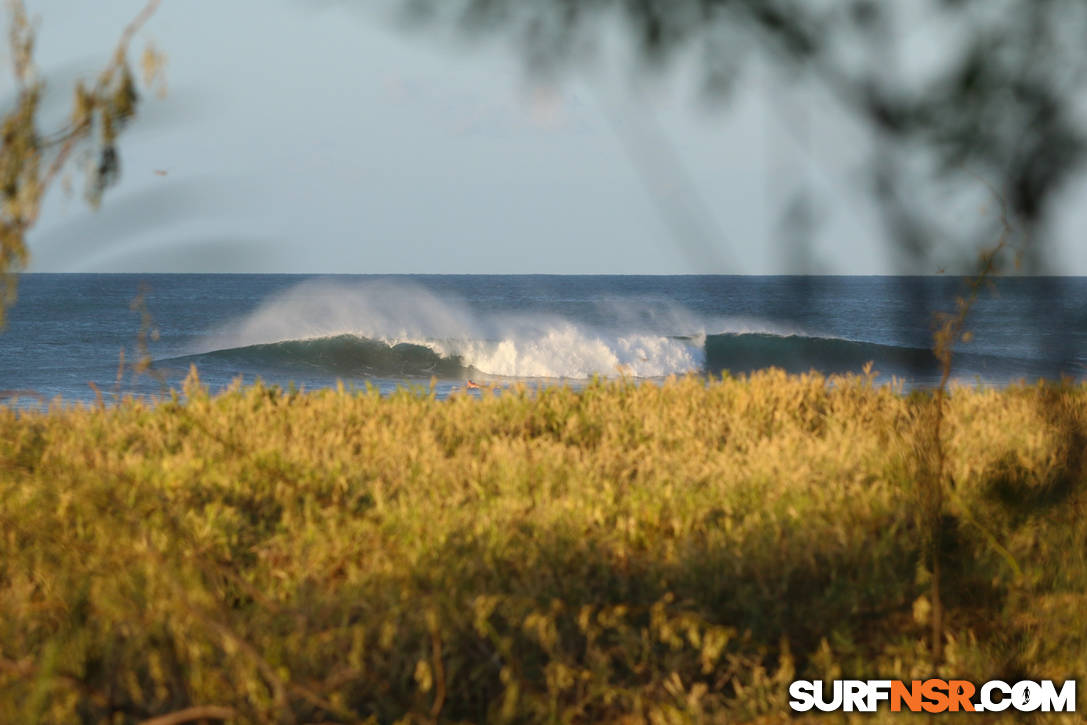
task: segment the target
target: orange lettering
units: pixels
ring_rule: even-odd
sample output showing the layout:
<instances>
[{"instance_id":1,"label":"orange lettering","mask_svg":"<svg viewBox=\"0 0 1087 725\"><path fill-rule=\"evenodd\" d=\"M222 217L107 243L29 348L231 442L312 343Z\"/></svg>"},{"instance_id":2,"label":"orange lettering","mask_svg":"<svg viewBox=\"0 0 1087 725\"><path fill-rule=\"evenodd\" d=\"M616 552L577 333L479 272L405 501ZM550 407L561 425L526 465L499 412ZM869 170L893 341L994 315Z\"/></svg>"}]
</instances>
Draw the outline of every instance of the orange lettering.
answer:
<instances>
[{"instance_id":1,"label":"orange lettering","mask_svg":"<svg viewBox=\"0 0 1087 725\"><path fill-rule=\"evenodd\" d=\"M908 710L914 712L920 711L922 699L921 696L921 681L917 680L913 680L909 689L906 686L904 682L897 680L892 682L890 698L890 708L892 712L901 712L903 702L905 702Z\"/></svg>"},{"instance_id":2,"label":"orange lettering","mask_svg":"<svg viewBox=\"0 0 1087 725\"><path fill-rule=\"evenodd\" d=\"M948 690L948 685L946 681L934 678L925 681L922 685L922 695L927 701L922 703L922 707L926 712L935 713L940 713L946 711L948 707L948 697L944 691Z\"/></svg>"},{"instance_id":3,"label":"orange lettering","mask_svg":"<svg viewBox=\"0 0 1087 725\"><path fill-rule=\"evenodd\" d=\"M958 712L959 710L971 712L975 709L970 699L975 694L975 687L971 682L962 680L953 680L949 682L949 709L953 712Z\"/></svg>"}]
</instances>

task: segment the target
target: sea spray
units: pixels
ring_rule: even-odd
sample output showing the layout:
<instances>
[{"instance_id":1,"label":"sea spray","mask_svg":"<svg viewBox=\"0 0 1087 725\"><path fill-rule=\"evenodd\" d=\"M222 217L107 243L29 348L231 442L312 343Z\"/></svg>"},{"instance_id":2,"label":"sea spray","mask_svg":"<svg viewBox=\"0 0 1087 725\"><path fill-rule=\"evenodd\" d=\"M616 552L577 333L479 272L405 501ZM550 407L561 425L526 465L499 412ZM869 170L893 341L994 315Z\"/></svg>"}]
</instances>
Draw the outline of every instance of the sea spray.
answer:
<instances>
[{"instance_id":1,"label":"sea spray","mask_svg":"<svg viewBox=\"0 0 1087 725\"><path fill-rule=\"evenodd\" d=\"M303 282L265 301L254 311L226 325L203 341L200 354L173 359L185 363L224 362L241 372L331 375L348 378L438 378L452 381L464 377L585 380L593 376L657 379L678 373L739 374L776 366L794 374L814 370L828 374L859 372L870 361L883 377L896 376L923 384L939 378L938 364L928 347L884 343L819 334L782 320L764 320L748 315L716 315L706 318L668 299L607 297L586 301L562 312L516 309L526 298L509 300L500 308L482 309L454 296L443 296L409 281L373 280L352 283L316 280ZM1046 361L965 351L957 354L958 368L964 380L1052 376L1056 369Z\"/></svg>"},{"instance_id":2,"label":"sea spray","mask_svg":"<svg viewBox=\"0 0 1087 725\"><path fill-rule=\"evenodd\" d=\"M603 325L565 319L557 315L535 313L479 312L457 299L441 299L418 285L400 282L376 281L350 285L318 281L303 283L274 298L246 317L229 323L203 342L204 354L289 367L315 365L340 374L454 374L475 372L490 376L552 379L626 375L642 378L701 371L705 363L701 331L694 316L672 303L603 299L594 317L600 320L623 318L620 324ZM665 334L663 327L684 324L683 335ZM416 352L425 347L438 356L432 360ZM410 356L388 353L409 350L417 351ZM385 351L373 345L383 343Z\"/></svg>"},{"instance_id":3,"label":"sea spray","mask_svg":"<svg viewBox=\"0 0 1087 725\"><path fill-rule=\"evenodd\" d=\"M434 339L449 337L471 338L487 334L480 322L462 301L455 299L441 299L419 285L408 282L376 280L353 284L314 280L300 283L262 303L254 312L227 323L205 339L202 352L286 341L324 338L347 335L389 342Z\"/></svg>"}]
</instances>

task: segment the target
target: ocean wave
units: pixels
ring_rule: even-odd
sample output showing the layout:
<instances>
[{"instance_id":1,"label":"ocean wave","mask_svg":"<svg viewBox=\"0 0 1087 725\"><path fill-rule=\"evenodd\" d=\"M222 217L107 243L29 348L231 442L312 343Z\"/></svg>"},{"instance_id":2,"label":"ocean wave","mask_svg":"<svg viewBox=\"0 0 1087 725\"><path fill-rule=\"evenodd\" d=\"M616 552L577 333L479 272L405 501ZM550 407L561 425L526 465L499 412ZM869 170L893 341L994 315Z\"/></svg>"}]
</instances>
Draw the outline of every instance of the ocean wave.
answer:
<instances>
[{"instance_id":1,"label":"ocean wave","mask_svg":"<svg viewBox=\"0 0 1087 725\"><path fill-rule=\"evenodd\" d=\"M525 378L561 378L586 379L594 375L651 378L701 370L705 358L700 345L695 341L643 333L611 334L595 332L572 323L554 325L538 332L508 336L499 340L445 340L427 343L436 351L445 356L463 360L465 365L486 375Z\"/></svg>"},{"instance_id":2,"label":"ocean wave","mask_svg":"<svg viewBox=\"0 0 1087 725\"><path fill-rule=\"evenodd\" d=\"M931 350L847 340L842 338L762 333L733 333L662 336L647 334L594 335L572 323L548 329L539 335L492 340L455 339L423 340L379 340L348 334L247 345L174 358L172 362L225 365L246 373L279 372L329 375L345 377L431 377L454 380L463 377L584 380L594 376L656 378L685 373L742 374L775 366L793 374L815 370L826 374L860 372L870 361L878 373L916 379L938 379L941 367ZM1051 374L1040 362L961 352L955 356L956 374L1007 377Z\"/></svg>"},{"instance_id":3,"label":"ocean wave","mask_svg":"<svg viewBox=\"0 0 1087 725\"><path fill-rule=\"evenodd\" d=\"M256 373L264 371L318 373L350 377L423 377L456 378L475 374L487 377L538 379L586 379L595 375L649 378L702 370L702 350L695 342L644 335L617 336L611 339L586 335L574 326L551 330L539 338L491 340L377 340L349 334L248 345L173 358L163 363L194 364L214 363Z\"/></svg>"},{"instance_id":4,"label":"ocean wave","mask_svg":"<svg viewBox=\"0 0 1087 725\"><path fill-rule=\"evenodd\" d=\"M582 310L576 320L553 315L478 310L412 285L380 283L349 287L310 282L296 287L206 339L202 352L173 359L182 363L212 364L244 375L274 373L321 376L402 378L419 377L457 378L586 379L596 375L650 379L685 373L740 374L775 366L793 374L814 370L828 374L858 372L870 361L879 374L923 381L939 379L940 365L930 349L853 340L801 330L776 322L737 317L706 320L679 306L641 300L601 300L596 307ZM956 375L1000 379L1055 375L1044 362L963 351L955 356Z\"/></svg>"},{"instance_id":5,"label":"ocean wave","mask_svg":"<svg viewBox=\"0 0 1087 725\"><path fill-rule=\"evenodd\" d=\"M941 363L930 348L884 344L833 337L798 335L779 335L764 333L726 333L706 337L706 371L714 375L725 371L740 374L770 367L780 368L790 373L803 373L813 370L826 374L840 374L860 371L870 362L877 373L919 381L935 382L941 375ZM1017 378L1060 377L1060 366L1052 362L958 350L953 354L953 374L958 379L977 377L989 380L1011 380Z\"/></svg>"},{"instance_id":6,"label":"ocean wave","mask_svg":"<svg viewBox=\"0 0 1087 725\"><path fill-rule=\"evenodd\" d=\"M349 286L321 282L301 284L213 334L201 345L206 351L181 361L209 360L233 363L246 368L303 369L342 375L410 376L475 374L510 378L584 379L596 375L648 378L701 370L705 359L700 339L682 339L662 332L673 327L696 328L690 313L679 306L646 301L628 302L601 300L596 310L586 310L608 325L554 315L498 310L483 312L451 298L439 298L425 288L401 282L380 282Z\"/></svg>"},{"instance_id":7,"label":"ocean wave","mask_svg":"<svg viewBox=\"0 0 1087 725\"><path fill-rule=\"evenodd\" d=\"M163 362L194 363L199 367L203 362L218 363L237 368L241 372L277 371L328 374L347 377L416 377L435 376L449 378L460 377L468 371L457 356L446 357L425 346L408 343L391 343L348 335L338 335L332 337L288 340L216 350L196 355L183 356Z\"/></svg>"}]
</instances>

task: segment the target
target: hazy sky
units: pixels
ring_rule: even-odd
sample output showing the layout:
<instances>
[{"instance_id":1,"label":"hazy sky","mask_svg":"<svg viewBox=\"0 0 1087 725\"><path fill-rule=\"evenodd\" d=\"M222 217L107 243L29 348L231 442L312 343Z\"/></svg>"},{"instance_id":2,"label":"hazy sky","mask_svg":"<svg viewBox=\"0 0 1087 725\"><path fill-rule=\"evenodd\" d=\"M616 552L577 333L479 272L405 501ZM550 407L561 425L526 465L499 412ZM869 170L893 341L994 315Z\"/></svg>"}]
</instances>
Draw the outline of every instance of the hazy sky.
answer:
<instances>
[{"instance_id":1,"label":"hazy sky","mask_svg":"<svg viewBox=\"0 0 1087 725\"><path fill-rule=\"evenodd\" d=\"M149 38L167 55L168 95L162 101L147 93L138 120L121 139L123 182L108 193L100 211L92 213L78 196L55 194L31 239L31 271L191 271L397 273L771 273L800 271L787 253L778 224L784 202L802 185L816 196L819 223L810 270L837 273L889 273L880 229L860 190L861 150L854 135L812 99L766 92L758 68L751 70L725 110L707 114L698 104L689 69L680 68L653 88L633 90L630 71L586 70L550 85L528 79L514 54L499 45L469 50L424 34L403 32L379 16L290 0L227 3L208 0L167 0L133 45L134 58ZM73 79L102 66L122 28L143 6L142 0L31 0L27 6L41 19L38 58L51 87L54 112L64 113Z\"/></svg>"}]
</instances>

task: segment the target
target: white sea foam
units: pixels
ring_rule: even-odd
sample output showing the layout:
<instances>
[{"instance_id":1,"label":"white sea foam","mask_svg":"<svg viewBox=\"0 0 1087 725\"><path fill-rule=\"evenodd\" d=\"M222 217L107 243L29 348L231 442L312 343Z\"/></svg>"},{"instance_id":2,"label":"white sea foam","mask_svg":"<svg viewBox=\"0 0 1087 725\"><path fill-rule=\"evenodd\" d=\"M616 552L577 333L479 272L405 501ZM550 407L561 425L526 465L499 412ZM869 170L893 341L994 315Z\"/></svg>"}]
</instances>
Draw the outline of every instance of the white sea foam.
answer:
<instances>
[{"instance_id":1,"label":"white sea foam","mask_svg":"<svg viewBox=\"0 0 1087 725\"><path fill-rule=\"evenodd\" d=\"M651 334L605 335L570 322L557 322L537 333L521 333L514 322L499 341L479 340L448 340L425 343L441 355L459 355L466 364L488 375L539 378L588 378L595 374L607 376L627 375L635 377L656 377L699 370L703 362L703 353L700 345Z\"/></svg>"}]
</instances>

